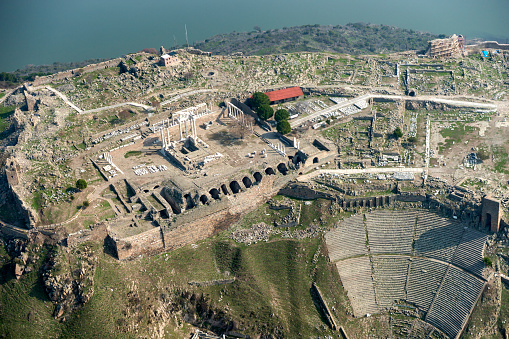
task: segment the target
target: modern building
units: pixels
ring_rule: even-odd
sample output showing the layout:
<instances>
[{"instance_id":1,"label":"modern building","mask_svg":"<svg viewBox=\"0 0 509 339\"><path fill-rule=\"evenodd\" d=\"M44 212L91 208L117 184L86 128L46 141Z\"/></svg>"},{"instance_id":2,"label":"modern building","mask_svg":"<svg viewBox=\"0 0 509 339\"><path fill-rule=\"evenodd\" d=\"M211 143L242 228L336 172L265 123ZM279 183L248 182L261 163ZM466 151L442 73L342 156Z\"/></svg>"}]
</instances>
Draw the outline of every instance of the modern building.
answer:
<instances>
[{"instance_id":1,"label":"modern building","mask_svg":"<svg viewBox=\"0 0 509 339\"><path fill-rule=\"evenodd\" d=\"M178 64L179 62L179 60L176 54L171 54L173 55L167 54L163 54L160 59L159 64L162 66L174 66Z\"/></svg>"},{"instance_id":2,"label":"modern building","mask_svg":"<svg viewBox=\"0 0 509 339\"><path fill-rule=\"evenodd\" d=\"M292 88L288 88L269 92L264 93L269 97L270 101L270 104L276 104L285 102L295 100L304 96L304 95L300 87L290 87Z\"/></svg>"}]
</instances>

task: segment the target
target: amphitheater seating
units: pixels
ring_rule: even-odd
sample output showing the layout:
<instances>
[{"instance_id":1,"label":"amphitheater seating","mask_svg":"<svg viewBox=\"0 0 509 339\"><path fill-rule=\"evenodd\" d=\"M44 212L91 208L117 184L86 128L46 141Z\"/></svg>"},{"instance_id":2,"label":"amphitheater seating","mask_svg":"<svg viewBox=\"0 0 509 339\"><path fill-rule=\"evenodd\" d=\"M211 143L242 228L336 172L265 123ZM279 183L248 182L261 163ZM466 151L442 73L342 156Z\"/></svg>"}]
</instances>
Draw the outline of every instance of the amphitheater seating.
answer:
<instances>
[{"instance_id":1,"label":"amphitheater seating","mask_svg":"<svg viewBox=\"0 0 509 339\"><path fill-rule=\"evenodd\" d=\"M422 211L418 217L415 232L415 237L414 254L418 256L428 257L438 259L443 261L450 262L464 232L464 227L458 222L448 219L440 217L433 213Z\"/></svg>"},{"instance_id":2,"label":"amphitheater seating","mask_svg":"<svg viewBox=\"0 0 509 339\"><path fill-rule=\"evenodd\" d=\"M395 300L406 300L406 295L405 290L407 278L408 268L410 261L410 257L402 256L375 256L372 258L373 272L373 280L378 304L380 308L387 308L391 306Z\"/></svg>"},{"instance_id":3,"label":"amphitheater seating","mask_svg":"<svg viewBox=\"0 0 509 339\"><path fill-rule=\"evenodd\" d=\"M487 235L464 226L457 221L441 217L434 213L423 210L403 211L378 210L364 215L359 215L343 220L337 228L327 233L325 237L331 261L337 261L336 266L353 308L355 317L378 312L382 309L390 307L395 301L404 300L416 306L427 314L425 319L430 325L408 329L400 324L396 326L398 335L425 333L432 333L431 324L452 338L456 337L469 317L471 310L484 286L484 274L483 252L487 239Z\"/></svg>"},{"instance_id":4,"label":"amphitheater seating","mask_svg":"<svg viewBox=\"0 0 509 339\"><path fill-rule=\"evenodd\" d=\"M413 258L410 267L410 272L407 289L407 301L414 304L422 310L428 312L430 306L437 292L446 272L448 265L428 259L418 258Z\"/></svg>"},{"instance_id":5,"label":"amphitheater seating","mask_svg":"<svg viewBox=\"0 0 509 339\"><path fill-rule=\"evenodd\" d=\"M471 229L466 229L453 257L452 263L457 266L461 267L478 276L483 277L483 272L485 268L483 260L483 252L487 239L487 235Z\"/></svg>"},{"instance_id":6,"label":"amphitheater seating","mask_svg":"<svg viewBox=\"0 0 509 339\"><path fill-rule=\"evenodd\" d=\"M373 314L379 312L376 301L372 278L371 277L371 265L369 257L359 257L340 261L336 263L339 274L344 287L347 291L351 303L355 317L361 317L367 314Z\"/></svg>"},{"instance_id":7,"label":"amphitheater seating","mask_svg":"<svg viewBox=\"0 0 509 339\"><path fill-rule=\"evenodd\" d=\"M455 338L462 328L464 323L468 319L471 310L484 286L485 282L464 271L453 266L450 266L434 303L428 313L425 320L434 326L439 328L452 338Z\"/></svg>"},{"instance_id":8,"label":"amphitheater seating","mask_svg":"<svg viewBox=\"0 0 509 339\"><path fill-rule=\"evenodd\" d=\"M363 215L358 215L345 219L340 223L339 227L327 233L325 237L326 242L329 253L330 260L334 261L360 255L367 255L366 236L363 219Z\"/></svg>"},{"instance_id":9,"label":"amphitheater seating","mask_svg":"<svg viewBox=\"0 0 509 339\"><path fill-rule=\"evenodd\" d=\"M384 210L378 210L372 213L366 214L366 223L370 253L375 254L391 253L398 254L411 254L415 221L415 215Z\"/></svg>"}]
</instances>

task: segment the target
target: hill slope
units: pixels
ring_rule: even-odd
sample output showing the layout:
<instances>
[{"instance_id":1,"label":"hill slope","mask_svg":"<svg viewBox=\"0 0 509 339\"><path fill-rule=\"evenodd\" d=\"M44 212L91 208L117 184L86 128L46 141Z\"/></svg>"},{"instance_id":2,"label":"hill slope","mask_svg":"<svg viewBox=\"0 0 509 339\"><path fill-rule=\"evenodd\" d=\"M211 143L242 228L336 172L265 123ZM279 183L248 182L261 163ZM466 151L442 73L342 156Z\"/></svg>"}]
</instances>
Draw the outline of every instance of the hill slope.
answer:
<instances>
[{"instance_id":1,"label":"hill slope","mask_svg":"<svg viewBox=\"0 0 509 339\"><path fill-rule=\"evenodd\" d=\"M203 41L195 43L194 47L217 54L229 54L237 52L241 52L247 55L255 55L307 51L313 52L322 51L355 54L372 54L425 49L428 41L440 37L429 33L421 32L384 25L379 25L359 23L351 23L344 26L332 26L310 25L270 30L266 31L244 32L240 33L236 32L214 36Z\"/></svg>"}]
</instances>

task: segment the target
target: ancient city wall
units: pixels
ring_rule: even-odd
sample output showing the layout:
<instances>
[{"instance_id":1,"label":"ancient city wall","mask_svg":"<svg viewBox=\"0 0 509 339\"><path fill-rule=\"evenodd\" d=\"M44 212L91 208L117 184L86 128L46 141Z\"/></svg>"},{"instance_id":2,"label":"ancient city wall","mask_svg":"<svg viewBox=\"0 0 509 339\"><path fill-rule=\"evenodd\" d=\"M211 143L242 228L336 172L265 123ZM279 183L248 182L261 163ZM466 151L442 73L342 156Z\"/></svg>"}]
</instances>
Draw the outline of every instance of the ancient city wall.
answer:
<instances>
[{"instance_id":1,"label":"ancient city wall","mask_svg":"<svg viewBox=\"0 0 509 339\"><path fill-rule=\"evenodd\" d=\"M465 46L465 50L472 53L477 52L478 52L483 49L488 49L505 50L509 50L509 44L500 44L496 41L486 41L481 43L473 45L469 45Z\"/></svg>"},{"instance_id":2,"label":"ancient city wall","mask_svg":"<svg viewBox=\"0 0 509 339\"><path fill-rule=\"evenodd\" d=\"M137 235L123 239L111 238L116 249L118 260L134 259L140 256L152 255L160 252L164 250L163 239L161 235L161 228L158 227Z\"/></svg>"},{"instance_id":3,"label":"ancient city wall","mask_svg":"<svg viewBox=\"0 0 509 339\"><path fill-rule=\"evenodd\" d=\"M40 77L36 77L34 81L32 82L32 86L38 86L50 83L56 81L75 76L79 73L82 74L89 73L94 71L118 66L122 59L120 58L110 60L94 64L91 64L81 68L65 71L46 76Z\"/></svg>"}]
</instances>

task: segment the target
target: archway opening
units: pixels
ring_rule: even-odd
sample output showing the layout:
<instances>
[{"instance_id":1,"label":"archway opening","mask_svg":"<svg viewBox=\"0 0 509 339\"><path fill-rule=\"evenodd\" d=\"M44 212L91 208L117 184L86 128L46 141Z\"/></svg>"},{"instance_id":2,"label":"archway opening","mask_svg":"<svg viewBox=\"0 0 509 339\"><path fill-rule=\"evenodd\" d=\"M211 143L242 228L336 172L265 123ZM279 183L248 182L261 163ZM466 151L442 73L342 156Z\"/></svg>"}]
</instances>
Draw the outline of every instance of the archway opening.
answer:
<instances>
[{"instance_id":1,"label":"archway opening","mask_svg":"<svg viewBox=\"0 0 509 339\"><path fill-rule=\"evenodd\" d=\"M156 186L155 185L153 189L157 189L161 186L157 185Z\"/></svg>"},{"instance_id":2,"label":"archway opening","mask_svg":"<svg viewBox=\"0 0 509 339\"><path fill-rule=\"evenodd\" d=\"M277 167L278 171L284 175L287 175L288 171L288 170L285 164L284 163L280 163Z\"/></svg>"},{"instance_id":3,"label":"archway opening","mask_svg":"<svg viewBox=\"0 0 509 339\"><path fill-rule=\"evenodd\" d=\"M162 219L168 219L169 217L168 213L167 213L166 209L164 209L160 211L159 214Z\"/></svg>"},{"instance_id":4,"label":"archway opening","mask_svg":"<svg viewBox=\"0 0 509 339\"><path fill-rule=\"evenodd\" d=\"M261 181L263 177L262 177L261 173L257 172L255 172L254 175L253 175L256 181L256 182L260 182Z\"/></svg>"},{"instance_id":5,"label":"archway opening","mask_svg":"<svg viewBox=\"0 0 509 339\"><path fill-rule=\"evenodd\" d=\"M252 186L252 182L247 176L243 178L242 181L243 183L246 188L250 188Z\"/></svg>"},{"instance_id":6,"label":"archway opening","mask_svg":"<svg viewBox=\"0 0 509 339\"><path fill-rule=\"evenodd\" d=\"M238 182L236 181L232 181L229 186L230 186L231 191L232 189L233 194L236 194L240 192L241 190L241 188Z\"/></svg>"},{"instance_id":7,"label":"archway opening","mask_svg":"<svg viewBox=\"0 0 509 339\"><path fill-rule=\"evenodd\" d=\"M318 157L314 157L313 160L313 164L315 164L319 162L319 161Z\"/></svg>"},{"instance_id":8,"label":"archway opening","mask_svg":"<svg viewBox=\"0 0 509 339\"><path fill-rule=\"evenodd\" d=\"M274 175L276 174L272 168L270 167L266 169L265 172L267 175Z\"/></svg>"},{"instance_id":9,"label":"archway opening","mask_svg":"<svg viewBox=\"0 0 509 339\"><path fill-rule=\"evenodd\" d=\"M202 204L206 204L208 201L208 199L206 195L201 195L200 200Z\"/></svg>"},{"instance_id":10,"label":"archway opening","mask_svg":"<svg viewBox=\"0 0 509 339\"><path fill-rule=\"evenodd\" d=\"M486 222L484 226L490 229L491 228L492 218L491 214L490 213L486 213Z\"/></svg>"},{"instance_id":11,"label":"archway opening","mask_svg":"<svg viewBox=\"0 0 509 339\"><path fill-rule=\"evenodd\" d=\"M186 205L186 210L191 209L196 206L190 194L185 194L184 197Z\"/></svg>"},{"instance_id":12,"label":"archway opening","mask_svg":"<svg viewBox=\"0 0 509 339\"><path fill-rule=\"evenodd\" d=\"M168 203L171 207L172 211L176 214L180 214L181 212L181 208L173 198L166 194L163 194L163 197Z\"/></svg>"},{"instance_id":13,"label":"archway opening","mask_svg":"<svg viewBox=\"0 0 509 339\"><path fill-rule=\"evenodd\" d=\"M223 194L228 195L229 193L226 185L224 184L221 185L221 189L223 193Z\"/></svg>"},{"instance_id":14,"label":"archway opening","mask_svg":"<svg viewBox=\"0 0 509 339\"><path fill-rule=\"evenodd\" d=\"M210 190L209 193L212 197L212 198L217 200L220 199L220 192L215 188L214 188Z\"/></svg>"}]
</instances>

